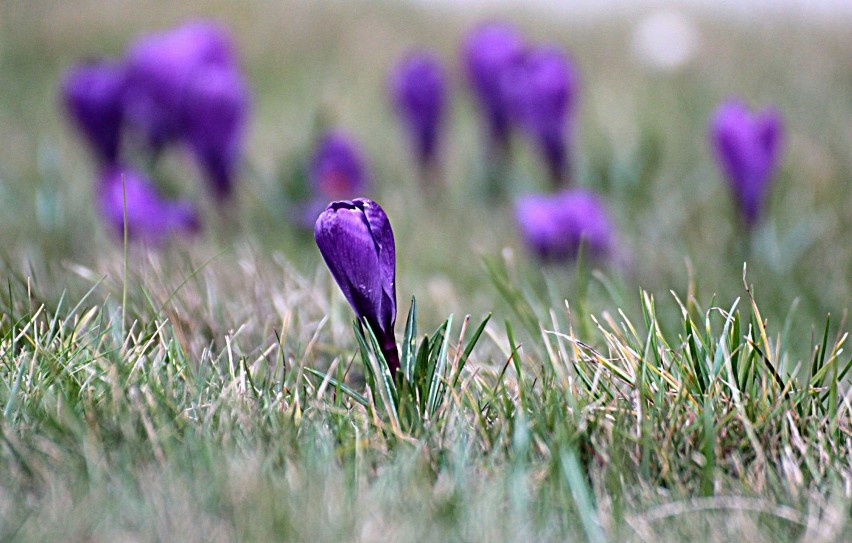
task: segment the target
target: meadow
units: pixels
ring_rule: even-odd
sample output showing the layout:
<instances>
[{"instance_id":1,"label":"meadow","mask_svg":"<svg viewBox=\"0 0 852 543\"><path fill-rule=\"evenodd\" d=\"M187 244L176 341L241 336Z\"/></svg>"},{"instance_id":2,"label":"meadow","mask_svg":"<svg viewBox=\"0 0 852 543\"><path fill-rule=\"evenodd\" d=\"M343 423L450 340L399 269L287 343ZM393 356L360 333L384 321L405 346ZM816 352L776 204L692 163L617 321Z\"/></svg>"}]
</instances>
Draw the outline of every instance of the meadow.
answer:
<instances>
[{"instance_id":1,"label":"meadow","mask_svg":"<svg viewBox=\"0 0 852 543\"><path fill-rule=\"evenodd\" d=\"M696 14L699 44L692 61L673 73L652 69L638 60L630 42L635 18L578 19L532 11L435 8L392 2L104 2L35 2L0 3L0 541L732 541L847 541L852 539L852 360L847 343L852 283L852 30L848 22L769 17L738 20ZM143 32L171 27L193 16L212 17L230 28L251 90L251 118L234 202L224 209L211 203L184 153L170 150L157 167L163 190L191 198L202 206L203 231L156 248L122 241L106 229L94 206L94 165L60 105L59 87L64 68L82 58L119 55L128 41ZM478 113L459 64L459 45L468 28L485 19L511 20L532 40L557 44L571 54L581 76L573 182L601 194L615 225L617 248L613 260L541 266L523 245L514 221L512 197L547 189L545 170L524 140L516 138L509 199L484 198L485 173ZM324 126L342 127L364 146L373 181L369 196L385 208L396 234L398 337L403 348L427 334L439 377L426 383L427 406L409 389L392 390L363 364L377 361L353 332L354 315L323 264L311 231L296 225L293 195L298 194L315 139ZM718 102L737 95L754 107L773 105L784 115L783 161L774 179L764 219L752 231L741 225L708 143L708 119ZM387 92L387 70L407 49L424 46L436 50L450 76L450 112L442 144L444 189L425 195ZM410 298L416 297L418 335L406 324Z\"/></svg>"}]
</instances>

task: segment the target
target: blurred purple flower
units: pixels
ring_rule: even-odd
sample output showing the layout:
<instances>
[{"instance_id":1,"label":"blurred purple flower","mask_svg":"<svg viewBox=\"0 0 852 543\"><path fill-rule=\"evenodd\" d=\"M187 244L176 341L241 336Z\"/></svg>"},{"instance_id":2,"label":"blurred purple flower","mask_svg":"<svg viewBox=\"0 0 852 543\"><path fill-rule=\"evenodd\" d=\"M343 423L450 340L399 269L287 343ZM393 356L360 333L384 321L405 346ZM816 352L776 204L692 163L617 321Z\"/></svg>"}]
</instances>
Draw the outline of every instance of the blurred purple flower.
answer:
<instances>
[{"instance_id":1,"label":"blurred purple flower","mask_svg":"<svg viewBox=\"0 0 852 543\"><path fill-rule=\"evenodd\" d=\"M126 99L126 112L133 126L140 130L154 149L159 149L165 144L180 137L183 129L183 112L188 103L189 90L192 83L206 69L211 67L237 70L230 38L226 30L217 24L200 20L189 22L161 33L150 34L140 37L131 45L127 54L128 78L128 89Z\"/></svg>"},{"instance_id":2,"label":"blurred purple flower","mask_svg":"<svg viewBox=\"0 0 852 543\"><path fill-rule=\"evenodd\" d=\"M603 258L610 254L613 242L613 228L603 204L598 197L591 192L583 189L571 189L552 195L531 195L518 199L515 208L516 217L524 242L544 261L563 261L576 258L581 244L585 243L586 250L595 258Z\"/></svg>"},{"instance_id":3,"label":"blurred purple flower","mask_svg":"<svg viewBox=\"0 0 852 543\"><path fill-rule=\"evenodd\" d=\"M503 73L522 58L526 45L523 37L515 27L501 23L489 23L475 28L469 33L464 41L462 55L468 78L485 116L492 143L503 149L508 145L509 129L509 119L503 94Z\"/></svg>"},{"instance_id":4,"label":"blurred purple flower","mask_svg":"<svg viewBox=\"0 0 852 543\"><path fill-rule=\"evenodd\" d=\"M123 236L125 219L125 194L126 196L126 214L128 237L158 244L174 233L196 233L199 229L199 219L191 204L185 201L170 201L163 199L152 182L139 172L132 169L118 166L111 166L102 173L97 189L97 194L99 210L110 229L121 238Z\"/></svg>"},{"instance_id":5,"label":"blurred purple flower","mask_svg":"<svg viewBox=\"0 0 852 543\"><path fill-rule=\"evenodd\" d=\"M395 269L395 247L393 233L387 216L381 207L371 200L362 198L349 201L333 201L318 218L315 227L315 241L333 277L359 319L366 320L376 335L394 378L400 366L394 331L396 312Z\"/></svg>"},{"instance_id":6,"label":"blurred purple flower","mask_svg":"<svg viewBox=\"0 0 852 543\"><path fill-rule=\"evenodd\" d=\"M199 72L189 84L186 95L184 128L189 145L205 173L213 194L221 201L232 195L235 172L239 163L249 106L248 91L242 78L236 71L230 68L211 67Z\"/></svg>"},{"instance_id":7,"label":"blurred purple flower","mask_svg":"<svg viewBox=\"0 0 852 543\"><path fill-rule=\"evenodd\" d=\"M568 160L568 155L579 79L575 67L563 52L553 47L539 47L530 50L524 55L523 60L515 63L504 72L502 80L503 90L510 116L532 139L547 163L551 178L556 185L564 184Z\"/></svg>"},{"instance_id":8,"label":"blurred purple flower","mask_svg":"<svg viewBox=\"0 0 852 543\"><path fill-rule=\"evenodd\" d=\"M751 113L743 103L735 99L731 99L719 105L712 116L710 124L710 140L720 166L728 180L737 205L745 223L750 227L756 223L761 215L771 178L778 165L783 134L781 114L771 107L759 113Z\"/></svg>"},{"instance_id":9,"label":"blurred purple flower","mask_svg":"<svg viewBox=\"0 0 852 543\"><path fill-rule=\"evenodd\" d=\"M98 159L107 164L114 163L118 157L123 117L123 101L126 79L124 69L115 61L100 61L95 63L86 63L73 66L65 74L62 85L62 97L66 109L87 139Z\"/></svg>"},{"instance_id":10,"label":"blurred purple flower","mask_svg":"<svg viewBox=\"0 0 852 543\"><path fill-rule=\"evenodd\" d=\"M432 52L416 52L402 59L392 70L389 83L391 96L410 134L421 167L425 167L434 162L437 152L439 131L446 104L446 77L439 59Z\"/></svg>"},{"instance_id":11,"label":"blurred purple flower","mask_svg":"<svg viewBox=\"0 0 852 543\"><path fill-rule=\"evenodd\" d=\"M327 201L351 198L357 196L366 189L368 182L368 174L363 153L357 142L345 133L340 131L332 131L323 135L315 150L310 164L309 173L310 182L314 193L318 197Z\"/></svg>"}]
</instances>

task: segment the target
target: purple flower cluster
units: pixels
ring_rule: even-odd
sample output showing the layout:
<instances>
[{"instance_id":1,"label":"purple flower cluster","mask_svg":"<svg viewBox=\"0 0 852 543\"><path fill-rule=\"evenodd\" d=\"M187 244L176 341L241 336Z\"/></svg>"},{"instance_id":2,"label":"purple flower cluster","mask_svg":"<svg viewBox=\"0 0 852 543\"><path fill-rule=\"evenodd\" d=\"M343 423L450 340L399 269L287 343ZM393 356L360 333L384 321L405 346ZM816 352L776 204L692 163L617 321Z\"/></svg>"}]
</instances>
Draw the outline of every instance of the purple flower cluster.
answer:
<instances>
[{"instance_id":1,"label":"purple flower cluster","mask_svg":"<svg viewBox=\"0 0 852 543\"><path fill-rule=\"evenodd\" d=\"M566 188L579 81L576 67L562 51L551 46L529 46L519 32L511 25L491 23L473 29L463 44L463 64L482 113L491 147L499 152L508 152L511 130L516 128L532 140L545 160L557 193L524 195L515 201L515 217L523 242L541 262L562 263L576 259L582 250L594 260L609 260L616 251L616 231L601 197L586 188ZM343 135L332 132L322 140L311 163L310 178L318 198L337 200L315 213L315 240L330 272L359 319L366 322L375 333L393 376L399 369L399 357L393 331L396 315L394 236L386 214L375 201L352 197L365 187L365 167L355 144ZM771 177L779 161L782 136L781 116L771 108L755 115L736 99L721 103L710 121L710 140L746 224L751 227L760 217ZM433 53L413 53L402 59L390 72L389 83L392 100L409 133L421 169L435 162L440 130L446 106L446 74Z\"/></svg>"},{"instance_id":2,"label":"purple flower cluster","mask_svg":"<svg viewBox=\"0 0 852 543\"><path fill-rule=\"evenodd\" d=\"M556 47L527 44L520 32L511 25L491 23L473 29L464 41L463 58L468 78L484 115L491 147L505 151L508 147L511 126L516 126L529 137L544 159L554 186L567 184L568 157L579 79L576 69L566 54Z\"/></svg>"},{"instance_id":3,"label":"purple flower cluster","mask_svg":"<svg viewBox=\"0 0 852 543\"><path fill-rule=\"evenodd\" d=\"M370 176L363 150L353 137L339 129L325 132L318 141L315 147L308 166L308 180L311 197L306 201L298 204L295 222L303 227L313 228L318 217L325 209L329 201L338 200L352 200L368 192L370 181Z\"/></svg>"},{"instance_id":4,"label":"purple flower cluster","mask_svg":"<svg viewBox=\"0 0 852 543\"><path fill-rule=\"evenodd\" d=\"M510 67L504 75L502 90L510 116L535 144L544 158L553 184L557 186L566 184L567 169L569 164L568 155L577 96L578 76L574 66L563 52L553 47L543 46L528 50L521 61Z\"/></svg>"},{"instance_id":5,"label":"purple flower cluster","mask_svg":"<svg viewBox=\"0 0 852 543\"><path fill-rule=\"evenodd\" d=\"M101 180L118 179L117 171L124 172L126 186L128 231L138 238L162 238L167 230L196 231L199 220L173 220L175 205L185 211L188 205L185 201L179 204L162 200L149 180L124 165L131 150L146 149L155 157L165 146L173 143L185 145L203 172L209 189L220 203L232 195L249 111L249 92L237 62L230 37L223 27L209 21L193 21L168 31L142 36L130 45L123 58L83 63L72 67L65 75L62 90L63 100L70 116L88 142L102 170ZM123 203L113 198L115 184L103 181L97 184L101 211L109 224L115 227L118 210L107 208L112 204ZM131 209L145 210L146 220L130 213ZM138 197L139 203L129 200Z\"/></svg>"}]
</instances>

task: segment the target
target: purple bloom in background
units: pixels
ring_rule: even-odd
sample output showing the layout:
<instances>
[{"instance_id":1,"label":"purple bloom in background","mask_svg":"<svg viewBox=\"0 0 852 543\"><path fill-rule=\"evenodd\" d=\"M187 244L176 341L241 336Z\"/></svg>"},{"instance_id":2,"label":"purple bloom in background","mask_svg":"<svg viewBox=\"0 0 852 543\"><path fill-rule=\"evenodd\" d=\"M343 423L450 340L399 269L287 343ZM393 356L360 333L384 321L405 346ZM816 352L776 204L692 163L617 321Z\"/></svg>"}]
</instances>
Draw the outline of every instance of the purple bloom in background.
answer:
<instances>
[{"instance_id":1,"label":"purple bloom in background","mask_svg":"<svg viewBox=\"0 0 852 543\"><path fill-rule=\"evenodd\" d=\"M352 198L360 194L366 189L368 182L368 173L363 153L356 141L343 132L339 131L332 131L323 135L316 148L311 160L309 172L310 182L314 193L321 199L326 201Z\"/></svg>"},{"instance_id":2,"label":"purple bloom in background","mask_svg":"<svg viewBox=\"0 0 852 543\"><path fill-rule=\"evenodd\" d=\"M503 93L503 73L522 58L526 45L523 37L517 29L511 25L499 23L489 23L473 29L467 36L463 45L463 64L481 108L485 115L492 144L504 148L508 145L509 129L509 118Z\"/></svg>"},{"instance_id":3,"label":"purple bloom in background","mask_svg":"<svg viewBox=\"0 0 852 543\"><path fill-rule=\"evenodd\" d=\"M145 135L149 143L156 149L181 136L183 129L183 112L188 102L190 85L208 68L224 68L236 70L236 63L229 35L225 29L214 23L206 21L193 21L162 33L150 34L139 38L130 46L127 56L129 86L126 99L126 111L131 123Z\"/></svg>"},{"instance_id":4,"label":"purple bloom in background","mask_svg":"<svg viewBox=\"0 0 852 543\"><path fill-rule=\"evenodd\" d=\"M374 332L384 353L393 377L395 377L400 365L394 334L396 311L395 272L395 247L393 233L387 216L381 207L372 200L362 198L349 201L333 201L318 218L315 227L315 241L333 277L359 319L366 320Z\"/></svg>"},{"instance_id":5,"label":"purple bloom in background","mask_svg":"<svg viewBox=\"0 0 852 543\"><path fill-rule=\"evenodd\" d=\"M62 86L62 98L68 112L87 139L98 159L107 164L114 163L118 157L123 117L123 101L126 79L124 70L118 63L110 61L75 65L66 72Z\"/></svg>"},{"instance_id":6,"label":"purple bloom in background","mask_svg":"<svg viewBox=\"0 0 852 543\"><path fill-rule=\"evenodd\" d=\"M162 242L173 233L196 233L199 229L199 219L191 204L185 201L170 201L163 199L152 182L140 173L130 168L111 166L104 171L97 186L97 195L99 210L111 230L119 237L123 236L125 219L125 194L126 196L126 214L128 238L142 240L157 244Z\"/></svg>"},{"instance_id":7,"label":"purple bloom in background","mask_svg":"<svg viewBox=\"0 0 852 543\"><path fill-rule=\"evenodd\" d=\"M604 258L610 253L613 242L613 228L603 204L598 197L589 191L582 189L571 189L552 195L531 195L518 199L515 208L516 217L524 242L544 261L561 261L576 258L582 242L593 257Z\"/></svg>"},{"instance_id":8,"label":"purple bloom in background","mask_svg":"<svg viewBox=\"0 0 852 543\"><path fill-rule=\"evenodd\" d=\"M439 60L432 52L416 52L402 59L391 72L389 84L392 98L411 136L421 167L426 167L436 159L439 131L446 104L446 76Z\"/></svg>"},{"instance_id":9,"label":"purple bloom in background","mask_svg":"<svg viewBox=\"0 0 852 543\"><path fill-rule=\"evenodd\" d=\"M504 72L502 81L504 93L511 117L529 135L544 157L552 179L555 185L564 184L568 160L568 153L579 79L575 67L563 52L553 47L539 47L530 50L525 54L522 61L516 63Z\"/></svg>"},{"instance_id":10,"label":"purple bloom in background","mask_svg":"<svg viewBox=\"0 0 852 543\"><path fill-rule=\"evenodd\" d=\"M728 180L740 212L746 224L752 227L760 217L771 178L779 162L782 137L782 118L776 110L770 108L758 113L751 113L744 104L737 100L732 99L722 103L712 115L710 126L710 139L720 166Z\"/></svg>"},{"instance_id":11,"label":"purple bloom in background","mask_svg":"<svg viewBox=\"0 0 852 543\"><path fill-rule=\"evenodd\" d=\"M235 173L239 162L249 107L248 91L241 76L231 68L211 67L199 72L189 84L186 94L184 130L187 140L207 178L213 194L221 201L232 195Z\"/></svg>"}]
</instances>

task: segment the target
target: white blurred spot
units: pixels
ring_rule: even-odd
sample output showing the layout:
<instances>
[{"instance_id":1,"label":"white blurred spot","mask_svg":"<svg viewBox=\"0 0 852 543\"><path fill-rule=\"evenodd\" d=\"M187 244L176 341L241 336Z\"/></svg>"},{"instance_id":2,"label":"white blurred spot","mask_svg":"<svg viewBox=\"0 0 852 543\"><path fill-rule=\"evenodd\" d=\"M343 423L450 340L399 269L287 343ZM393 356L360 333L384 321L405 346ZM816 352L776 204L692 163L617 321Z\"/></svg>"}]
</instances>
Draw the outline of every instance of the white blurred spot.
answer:
<instances>
[{"instance_id":1,"label":"white blurred spot","mask_svg":"<svg viewBox=\"0 0 852 543\"><path fill-rule=\"evenodd\" d=\"M649 15L638 22L633 34L633 45L634 51L641 61L653 68L666 71L673 71L687 64L695 55L698 45L698 33L696 28L690 20L681 14L673 11L659 11Z\"/></svg>"}]
</instances>

